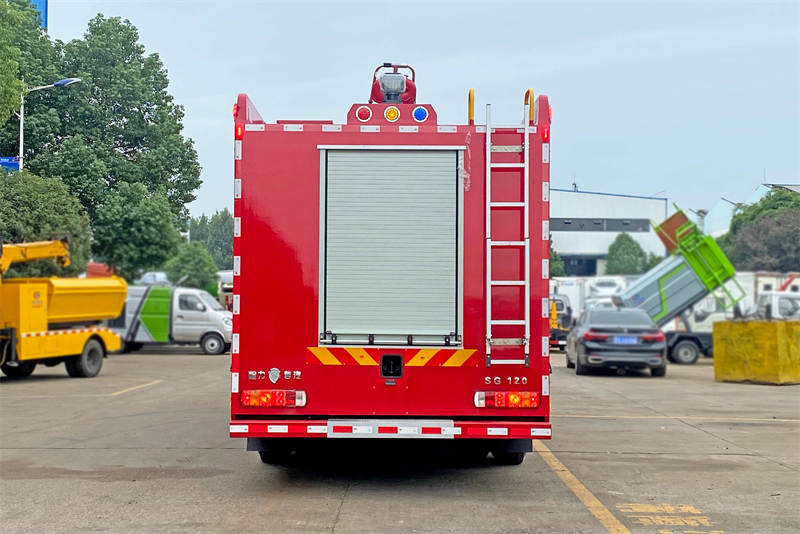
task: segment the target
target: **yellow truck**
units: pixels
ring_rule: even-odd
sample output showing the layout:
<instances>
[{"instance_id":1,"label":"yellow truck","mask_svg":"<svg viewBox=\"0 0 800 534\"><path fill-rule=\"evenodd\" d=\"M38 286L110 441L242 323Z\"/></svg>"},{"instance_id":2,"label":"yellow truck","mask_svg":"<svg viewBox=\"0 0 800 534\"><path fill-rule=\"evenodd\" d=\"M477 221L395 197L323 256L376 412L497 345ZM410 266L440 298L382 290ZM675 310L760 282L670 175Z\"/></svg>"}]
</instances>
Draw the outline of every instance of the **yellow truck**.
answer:
<instances>
[{"instance_id":1,"label":"yellow truck","mask_svg":"<svg viewBox=\"0 0 800 534\"><path fill-rule=\"evenodd\" d=\"M0 281L0 369L8 377L25 377L31 375L38 363L50 367L64 362L69 375L73 377L93 377L100 373L106 353L120 349L120 337L103 325L104 320L117 318L122 312L127 292L127 283L118 277L85 279L52 277L48 278L23 278ZM7 272L11 264L53 257L62 266L69 265L69 252L66 240L1 245L0 252L0 277Z\"/></svg>"}]
</instances>

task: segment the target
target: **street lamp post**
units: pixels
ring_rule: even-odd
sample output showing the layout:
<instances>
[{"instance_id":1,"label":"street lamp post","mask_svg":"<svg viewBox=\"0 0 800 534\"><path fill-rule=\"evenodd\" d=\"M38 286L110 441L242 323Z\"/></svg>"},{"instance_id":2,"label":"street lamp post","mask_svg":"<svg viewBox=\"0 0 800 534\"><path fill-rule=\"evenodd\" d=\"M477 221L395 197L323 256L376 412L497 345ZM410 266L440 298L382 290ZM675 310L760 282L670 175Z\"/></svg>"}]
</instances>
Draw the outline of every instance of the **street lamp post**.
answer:
<instances>
[{"instance_id":1,"label":"street lamp post","mask_svg":"<svg viewBox=\"0 0 800 534\"><path fill-rule=\"evenodd\" d=\"M18 114L20 122L19 145L19 170L23 170L24 146L24 115L25 93L21 93L21 106ZM49 85L35 87L28 90L28 93L50 88L59 87L65 87L74 83L80 82L81 78L66 78Z\"/></svg>"}]
</instances>

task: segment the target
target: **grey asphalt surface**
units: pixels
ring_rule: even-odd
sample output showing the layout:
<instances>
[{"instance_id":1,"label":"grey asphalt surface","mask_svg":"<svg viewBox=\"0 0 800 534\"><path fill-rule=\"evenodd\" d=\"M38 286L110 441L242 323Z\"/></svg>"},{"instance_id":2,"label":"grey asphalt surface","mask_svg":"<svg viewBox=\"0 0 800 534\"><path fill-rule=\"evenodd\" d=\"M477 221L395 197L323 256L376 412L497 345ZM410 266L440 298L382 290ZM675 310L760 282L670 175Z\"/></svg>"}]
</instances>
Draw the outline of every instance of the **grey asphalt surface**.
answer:
<instances>
[{"instance_id":1,"label":"grey asphalt surface","mask_svg":"<svg viewBox=\"0 0 800 534\"><path fill-rule=\"evenodd\" d=\"M39 368L29 380L0 380L0 532L11 534L93 532L158 533L300 533L606 533L610 531L568 485L569 473L599 501L623 529L619 534L750 533L800 533L800 388L714 383L712 360L702 359L696 366L671 366L664 380L644 374L578 376L564 367L564 354L553 354L554 439L545 443L566 471L557 472L537 453L529 454L522 466L468 465L446 455L411 452L365 457L360 451L308 454L283 467L264 466L255 453L246 453L244 440L228 439L229 356L205 356L197 350L181 348L109 357L99 378L69 379L63 367Z\"/></svg>"}]
</instances>

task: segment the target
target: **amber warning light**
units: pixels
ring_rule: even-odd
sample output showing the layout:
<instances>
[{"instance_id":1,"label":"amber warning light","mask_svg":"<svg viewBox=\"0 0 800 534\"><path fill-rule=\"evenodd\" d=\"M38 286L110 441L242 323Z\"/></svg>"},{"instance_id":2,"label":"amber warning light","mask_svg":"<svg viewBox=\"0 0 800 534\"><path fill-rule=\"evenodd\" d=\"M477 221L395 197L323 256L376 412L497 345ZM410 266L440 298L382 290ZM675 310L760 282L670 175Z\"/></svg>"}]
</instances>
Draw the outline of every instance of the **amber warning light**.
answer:
<instances>
[{"instance_id":1,"label":"amber warning light","mask_svg":"<svg viewBox=\"0 0 800 534\"><path fill-rule=\"evenodd\" d=\"M474 401L475 407L480 408L494 407L495 408L538 408L540 401L539 393L527 391L479 391L474 394Z\"/></svg>"}]
</instances>

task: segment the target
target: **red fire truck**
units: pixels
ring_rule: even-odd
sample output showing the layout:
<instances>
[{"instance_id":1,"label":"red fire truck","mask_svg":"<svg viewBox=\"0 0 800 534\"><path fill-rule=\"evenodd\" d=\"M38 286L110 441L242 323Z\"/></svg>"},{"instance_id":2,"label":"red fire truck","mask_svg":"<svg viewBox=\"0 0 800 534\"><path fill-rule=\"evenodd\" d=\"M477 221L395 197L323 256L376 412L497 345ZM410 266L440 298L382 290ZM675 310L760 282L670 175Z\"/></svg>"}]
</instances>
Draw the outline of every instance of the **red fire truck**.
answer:
<instances>
[{"instance_id":1,"label":"red fire truck","mask_svg":"<svg viewBox=\"0 0 800 534\"><path fill-rule=\"evenodd\" d=\"M467 125L441 125L433 105L416 103L415 71L409 66L386 63L375 70L368 103L351 105L344 125L322 120L282 120L267 124L246 94L240 94L234 108L234 254L232 372L230 437L247 438L247 450L258 451L264 463L280 461L296 450L334 438L439 440L434 445L492 455L498 463L519 464L532 449L532 439L550 439L549 294L549 144L551 112L546 96L525 92L520 124L493 125L488 104L485 125L474 124L474 93L470 89Z\"/></svg>"}]
</instances>

